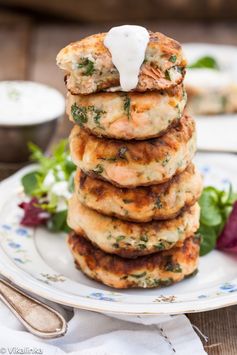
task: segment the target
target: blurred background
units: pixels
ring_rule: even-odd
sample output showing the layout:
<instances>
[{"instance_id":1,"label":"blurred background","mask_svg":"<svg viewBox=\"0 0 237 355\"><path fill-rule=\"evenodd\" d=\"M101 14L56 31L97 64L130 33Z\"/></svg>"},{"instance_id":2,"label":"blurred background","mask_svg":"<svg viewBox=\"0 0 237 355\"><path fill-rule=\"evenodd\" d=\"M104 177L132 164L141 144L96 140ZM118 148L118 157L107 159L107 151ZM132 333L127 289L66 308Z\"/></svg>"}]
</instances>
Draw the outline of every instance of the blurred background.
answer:
<instances>
[{"instance_id":1,"label":"blurred background","mask_svg":"<svg viewBox=\"0 0 237 355\"><path fill-rule=\"evenodd\" d=\"M55 58L59 50L70 42L74 41L93 33L107 30L114 25L129 23L140 24L154 31L158 30L176 39L182 43L187 42L201 42L237 45L237 0L111 0L59 0L0 0L0 41L1 45L0 68L0 80L31 80L49 85L57 89L65 96L65 91L62 72L56 67ZM53 141L57 140L68 135L70 129L70 125L64 117L53 136Z\"/></svg>"},{"instance_id":2,"label":"blurred background","mask_svg":"<svg viewBox=\"0 0 237 355\"><path fill-rule=\"evenodd\" d=\"M65 96L66 92L63 80L63 73L56 66L55 59L59 50L69 43L91 34L102 31L106 31L114 25L125 24L140 24L154 31L159 31L178 40L182 43L186 42L220 44L237 46L237 0L231 0L75 0L0 0L0 44L1 48L0 63L0 83L4 80L30 80L48 85L56 89ZM213 345L213 354L224 354L218 346L229 338L229 346L226 354L234 350L234 339L236 339L236 325L234 315L236 311L231 307L228 312L221 310L214 318L208 313L197 318L196 314L191 317L204 333L210 335L210 349ZM233 121L230 117L229 133L227 134L226 117L219 119L209 119L215 126L210 128L209 123L205 124L200 135L206 145L216 135L219 142L229 143L231 130L237 153L237 128L233 129ZM70 124L64 115L52 133L49 142L51 147L56 141L68 136L70 129ZM18 169L22 165L17 160L9 163L0 160L0 181ZM0 136L5 146L0 146L3 156L14 143L15 135L10 132L9 136L3 141L4 136ZM232 62L232 66L236 67L237 57L235 62L234 56L220 47L218 54ZM29 136L22 135L26 147ZM217 127L218 127L221 139L217 136ZM223 327L222 318L225 318L226 322ZM3 125L0 120L0 132ZM210 136L205 136L205 132L209 132ZM0 100L0 115L2 109ZM36 112L39 107L33 107ZM20 121L20 115L15 118ZM214 148L219 148L213 143ZM226 332L222 331L226 326ZM209 53L204 51L204 55ZM237 93L235 100L237 103Z\"/></svg>"}]
</instances>

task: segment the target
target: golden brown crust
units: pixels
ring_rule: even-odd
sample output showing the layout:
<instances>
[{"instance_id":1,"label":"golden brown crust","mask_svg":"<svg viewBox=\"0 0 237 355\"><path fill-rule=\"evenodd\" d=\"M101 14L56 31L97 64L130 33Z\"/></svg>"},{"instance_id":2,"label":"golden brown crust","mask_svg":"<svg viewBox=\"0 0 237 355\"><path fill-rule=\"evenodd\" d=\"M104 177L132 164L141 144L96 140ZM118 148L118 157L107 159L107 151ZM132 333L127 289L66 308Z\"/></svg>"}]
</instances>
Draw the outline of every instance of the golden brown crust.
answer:
<instances>
[{"instance_id":1,"label":"golden brown crust","mask_svg":"<svg viewBox=\"0 0 237 355\"><path fill-rule=\"evenodd\" d=\"M111 216L114 216L125 220L139 222L147 222L153 219L160 220L174 218L183 210L193 205L199 199L202 189L202 177L193 164L190 164L184 172L174 176L167 183L145 187L138 187L133 189L119 188L105 181L90 177L78 168L75 178L75 191L80 201L86 206L95 210L100 213Z\"/></svg>"},{"instance_id":2,"label":"golden brown crust","mask_svg":"<svg viewBox=\"0 0 237 355\"><path fill-rule=\"evenodd\" d=\"M185 211L174 219L159 221L152 221L148 223L139 223L129 222L103 215L81 204L75 193L69 201L68 210L68 217L67 221L70 228L81 235L81 233L93 243L106 252L119 255L126 258L135 257L154 253L160 250L170 249L177 243L194 234L197 230L199 226L200 209L197 203Z\"/></svg>"},{"instance_id":3,"label":"golden brown crust","mask_svg":"<svg viewBox=\"0 0 237 355\"><path fill-rule=\"evenodd\" d=\"M107 254L95 247L83 237L72 232L68 238L68 245L77 263L83 272L88 276L111 287L120 288L145 287L158 287L164 285L166 286L175 282L181 281L185 277L191 274L197 269L199 253L199 247L200 241L194 237L187 238L184 242L182 246L177 247L167 251L158 252L158 253L133 259L124 259L114 255Z\"/></svg>"},{"instance_id":4,"label":"golden brown crust","mask_svg":"<svg viewBox=\"0 0 237 355\"><path fill-rule=\"evenodd\" d=\"M71 44L61 50L57 57L57 63L60 68L66 71L67 75L66 80L66 84L70 92L74 94L86 94L116 88L119 92L119 74L112 62L111 54L104 44L105 33L102 33L93 35ZM145 55L145 61L141 67L138 84L134 91L142 91L168 89L182 83L185 73L186 60L183 55L181 45L174 40L158 32L154 33L150 32L150 40L147 47ZM88 75L87 70L79 65L85 59L90 61L93 68Z\"/></svg>"},{"instance_id":5,"label":"golden brown crust","mask_svg":"<svg viewBox=\"0 0 237 355\"><path fill-rule=\"evenodd\" d=\"M104 40L107 33L98 33L84 38L78 41L72 43L63 48L57 55L57 61L59 65L65 61L68 56L75 54L89 52L87 53L92 53L98 56L102 56L105 55L111 57L109 50L104 46ZM156 51L163 54L168 60L172 54L173 55L179 56L182 52L182 48L179 42L176 41L159 32L153 32L149 31L150 37L148 46L152 51ZM186 65L186 61L183 57L181 62L183 66ZM168 66L170 67L172 66L172 62L169 62Z\"/></svg>"},{"instance_id":6,"label":"golden brown crust","mask_svg":"<svg viewBox=\"0 0 237 355\"><path fill-rule=\"evenodd\" d=\"M94 149L95 158L100 161L107 160L113 161L114 159L118 159L120 163L119 165L126 165L130 162L135 162L141 165L145 165L155 161L161 161L168 155L166 154L172 155L173 152L178 150L181 145L185 145L191 138L195 130L195 122L191 117L183 116L178 126L174 128L158 139L152 139L142 142L126 142L118 140L104 139L89 134L84 130L77 126L73 128L70 139L73 140L72 148L72 152L74 156L74 149L79 159L83 159L83 155L88 144L92 144L97 149ZM124 157L121 157L121 150L123 147L125 151Z\"/></svg>"},{"instance_id":7,"label":"golden brown crust","mask_svg":"<svg viewBox=\"0 0 237 355\"><path fill-rule=\"evenodd\" d=\"M89 134L84 130L77 126L74 127L70 136L70 148L73 161L80 169L87 173L100 179L109 180L112 184L123 187L132 187L159 184L169 180L173 175L184 171L191 161L195 152L196 146L195 123L191 117L187 116L183 116L177 126L171 129L161 137L144 141L124 141L108 139L103 139Z\"/></svg>"}]
</instances>

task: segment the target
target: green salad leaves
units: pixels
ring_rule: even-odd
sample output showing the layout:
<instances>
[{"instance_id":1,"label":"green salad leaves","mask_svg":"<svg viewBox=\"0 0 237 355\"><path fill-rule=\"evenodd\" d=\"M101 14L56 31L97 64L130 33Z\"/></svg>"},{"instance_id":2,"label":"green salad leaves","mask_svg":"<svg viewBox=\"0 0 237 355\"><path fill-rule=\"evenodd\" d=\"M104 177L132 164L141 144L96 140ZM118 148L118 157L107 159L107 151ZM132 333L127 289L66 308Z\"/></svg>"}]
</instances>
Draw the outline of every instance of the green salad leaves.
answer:
<instances>
[{"instance_id":1,"label":"green salad leaves","mask_svg":"<svg viewBox=\"0 0 237 355\"><path fill-rule=\"evenodd\" d=\"M70 196L73 189L73 178L75 170L75 166L72 162L69 153L66 140L62 140L53 150L52 155L48 156L44 155L40 148L30 142L29 147L31 154L31 159L38 163L38 168L22 177L22 184L25 194L33 199L28 204L24 202L24 208L26 216L24 220L30 225L40 224L42 220L45 224L45 213L48 213L47 227L53 231L68 231L66 220L67 212L67 201ZM43 220L39 217L43 215Z\"/></svg>"},{"instance_id":2,"label":"green salad leaves","mask_svg":"<svg viewBox=\"0 0 237 355\"><path fill-rule=\"evenodd\" d=\"M219 68L219 66L217 62L214 57L208 56L204 56L198 59L194 62L189 65L188 66L189 69L205 68L210 69L214 69L218 70Z\"/></svg>"},{"instance_id":3,"label":"green salad leaves","mask_svg":"<svg viewBox=\"0 0 237 355\"><path fill-rule=\"evenodd\" d=\"M215 248L218 238L225 225L233 206L233 204L237 199L237 194L233 192L231 184L228 191L223 191L211 186L205 187L199 201L199 204L201 208L200 222L200 226L198 232L202 237L201 247L200 251L200 255L204 255L208 253Z\"/></svg>"}]
</instances>

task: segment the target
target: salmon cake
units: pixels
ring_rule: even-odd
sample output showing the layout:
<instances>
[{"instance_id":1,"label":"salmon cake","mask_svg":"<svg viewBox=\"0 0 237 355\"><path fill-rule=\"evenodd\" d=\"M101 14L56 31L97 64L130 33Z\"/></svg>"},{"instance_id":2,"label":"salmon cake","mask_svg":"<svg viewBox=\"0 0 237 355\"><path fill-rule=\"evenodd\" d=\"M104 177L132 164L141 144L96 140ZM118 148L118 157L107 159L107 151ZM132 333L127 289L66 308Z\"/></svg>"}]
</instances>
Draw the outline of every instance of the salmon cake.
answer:
<instances>
[{"instance_id":1,"label":"salmon cake","mask_svg":"<svg viewBox=\"0 0 237 355\"><path fill-rule=\"evenodd\" d=\"M119 72L113 63L110 51L105 47L104 42L106 33L99 33L70 44L61 50L57 56L57 65L64 70L66 75L65 80L67 88L72 94L89 94L101 91L121 91ZM142 92L152 90L159 90L168 89L177 85L183 81L185 73L186 61L183 54L181 45L176 41L158 32L149 32L149 41L146 49L144 61L140 69L138 83L134 91L138 91Z\"/></svg>"},{"instance_id":2,"label":"salmon cake","mask_svg":"<svg viewBox=\"0 0 237 355\"><path fill-rule=\"evenodd\" d=\"M101 136L118 139L128 140L132 139L141 140L160 136L168 129L176 124L182 116L186 102L186 93L182 85L176 87L167 91L140 93L131 92L127 93L118 92L110 93L101 93L86 95L72 95L68 92L67 101L67 113L71 121L88 130L96 135Z\"/></svg>"},{"instance_id":3,"label":"salmon cake","mask_svg":"<svg viewBox=\"0 0 237 355\"><path fill-rule=\"evenodd\" d=\"M219 84L217 88L210 88L202 87L187 85L186 87L188 95L189 100L188 101L187 110L190 114L195 115L216 115L228 113L233 113L237 112L237 85L233 84L230 84L223 87Z\"/></svg>"},{"instance_id":4,"label":"salmon cake","mask_svg":"<svg viewBox=\"0 0 237 355\"><path fill-rule=\"evenodd\" d=\"M114 216L125 220L137 222L147 222L153 219L158 220L170 219L175 217L183 210L193 205L199 198L201 194L203 184L201 175L193 164L190 164L185 171L180 174L176 175L167 182L163 184L155 185L144 187L138 187L133 189L119 188L105 181L94 178L85 174L82 170L78 169L75 176L75 192L80 202L86 206L108 216Z\"/></svg>"},{"instance_id":5,"label":"salmon cake","mask_svg":"<svg viewBox=\"0 0 237 355\"><path fill-rule=\"evenodd\" d=\"M171 220L159 221L154 221L147 223L135 223L121 220L116 218L112 218L101 214L81 204L75 193L69 202L68 211L68 226L77 233L82 234L94 244L104 251L108 253L116 254L122 257L135 257L157 252L157 251L172 248L178 242L183 240L196 232L199 226L200 207L196 204L185 211L179 216Z\"/></svg>"},{"instance_id":6,"label":"salmon cake","mask_svg":"<svg viewBox=\"0 0 237 355\"><path fill-rule=\"evenodd\" d=\"M169 250L160 252L150 255L134 259L124 259L118 256L107 254L96 247L89 241L79 234L72 232L68 237L68 245L73 255L76 264L81 271L89 277L104 284L118 289L129 288L153 288L157 287L168 286L196 273L198 267L200 242L198 237L191 236L184 241L182 245L173 248Z\"/></svg>"},{"instance_id":7,"label":"salmon cake","mask_svg":"<svg viewBox=\"0 0 237 355\"><path fill-rule=\"evenodd\" d=\"M78 126L74 127L69 138L71 155L73 161L81 170L90 175L100 179L106 180L117 186L133 188L133 187L160 184L166 182L176 174L180 173L185 170L190 163L196 150L196 137L195 122L191 117L183 116L176 127L171 128L168 132L161 137L143 141L124 141L101 138L95 136L89 133Z\"/></svg>"}]
</instances>

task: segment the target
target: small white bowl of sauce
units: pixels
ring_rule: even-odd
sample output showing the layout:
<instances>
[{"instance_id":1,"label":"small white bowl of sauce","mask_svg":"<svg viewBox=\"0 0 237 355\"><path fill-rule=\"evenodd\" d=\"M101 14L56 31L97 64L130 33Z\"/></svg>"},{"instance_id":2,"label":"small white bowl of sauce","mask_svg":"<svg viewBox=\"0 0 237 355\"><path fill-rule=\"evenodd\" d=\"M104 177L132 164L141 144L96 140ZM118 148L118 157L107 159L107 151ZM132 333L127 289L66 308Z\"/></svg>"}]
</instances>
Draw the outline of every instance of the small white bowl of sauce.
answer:
<instances>
[{"instance_id":1,"label":"small white bowl of sauce","mask_svg":"<svg viewBox=\"0 0 237 355\"><path fill-rule=\"evenodd\" d=\"M20 163L25 162L29 159L28 142L32 142L36 144L42 149L46 149L56 129L58 119L64 114L65 108L65 101L63 95L55 89L39 83L28 81L0 81L0 162L9 163Z\"/></svg>"}]
</instances>

